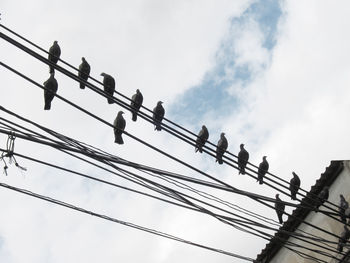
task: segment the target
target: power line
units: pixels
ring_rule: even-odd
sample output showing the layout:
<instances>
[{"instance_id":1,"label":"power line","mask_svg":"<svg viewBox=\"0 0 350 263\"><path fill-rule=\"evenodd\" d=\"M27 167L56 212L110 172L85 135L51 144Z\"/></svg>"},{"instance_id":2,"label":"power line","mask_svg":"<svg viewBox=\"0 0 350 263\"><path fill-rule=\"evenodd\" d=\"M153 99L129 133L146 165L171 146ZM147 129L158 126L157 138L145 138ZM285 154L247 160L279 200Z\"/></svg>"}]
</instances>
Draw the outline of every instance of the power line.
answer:
<instances>
[{"instance_id":1,"label":"power line","mask_svg":"<svg viewBox=\"0 0 350 263\"><path fill-rule=\"evenodd\" d=\"M260 199L267 201L275 202L275 200L273 199L250 193L249 192L240 190L210 175L175 157L140 139L136 137L125 131L124 130L124 134L147 146L168 157L173 160L174 160L195 171L217 182L219 182L231 188L233 192L244 195L251 198L256 201L261 203L275 210L273 206L262 201ZM111 127L114 127L112 125L101 118L88 111L77 105L57 94L55 96L69 104L75 108L83 112L105 124ZM46 89L44 87L28 77L19 72L7 65L0 61L0 65L1 65L13 72L32 83L36 86L42 89ZM303 222L308 225L319 230L337 238L339 238L338 236L330 232L312 224L306 221L296 218L301 222ZM282 212L290 217L294 217L294 216L284 211ZM288 204L287 202L284 203Z\"/></svg>"},{"instance_id":2,"label":"power line","mask_svg":"<svg viewBox=\"0 0 350 263\"><path fill-rule=\"evenodd\" d=\"M0 183L0 187L6 188L20 193L58 205L67 208L83 213L103 219L109 221L123 225L132 228L145 232L147 232L159 236L190 245L198 247L216 252L222 254L248 261L252 262L255 261L251 258L223 250L211 247L190 241L168 234L164 232L159 231L132 223L114 218L109 216L97 213L93 211L89 210L55 199L42 195L32 192L28 190L15 187L4 183Z\"/></svg>"},{"instance_id":3,"label":"power line","mask_svg":"<svg viewBox=\"0 0 350 263\"><path fill-rule=\"evenodd\" d=\"M3 38L23 50L45 63L54 67L60 71L64 74L70 77L79 82L83 82L91 89L101 95L108 98L112 99L119 105L129 110L131 109L131 106L120 100L110 96L105 93L101 91L95 86L83 80L77 76L66 70L61 67L54 64L33 51L18 43L16 45L15 41L5 35L1 33ZM170 127L164 124L166 131L177 137L182 140L194 146L194 140ZM10 29L0 24L0 26L30 44L47 54L48 52L42 48ZM170 123L196 137L198 137L195 134L177 124L170 121L171 120L165 120ZM152 118L144 113L139 112L141 117L148 121L153 123ZM271 187L280 192L290 196L290 194L271 185L265 182L265 184ZM77 71L79 71L78 69L66 62L61 59L59 59L62 63ZM284 188L288 189L289 188L267 177L267 179L275 183ZM130 99L124 95L116 91L117 94L130 102ZM273 176L273 177L281 180L289 185L288 182L268 172L268 174ZM237 166L226 161L224 162L236 169L238 169ZM102 86L102 83L95 79L90 76L90 78ZM227 157L224 157L236 164L237 162ZM232 156L238 158L236 155L227 152L227 154ZM324 206L336 212L339 212L331 208L324 204ZM247 167L247 170L257 173L257 172ZM146 110L151 113L153 112L147 108L142 106ZM246 174L256 179L257 178L252 175L248 173ZM212 153L205 151L207 153L214 157ZM207 147L210 151L215 152L214 150ZM216 146L209 142L208 142L209 145ZM332 217L334 219L340 221L340 219ZM252 164L250 164L256 168L258 167ZM316 200L319 197L315 196ZM334 206L338 207L337 205L333 204ZM176 134L177 132L180 136Z\"/></svg>"},{"instance_id":4,"label":"power line","mask_svg":"<svg viewBox=\"0 0 350 263\"><path fill-rule=\"evenodd\" d=\"M302 239L299 237L296 238L305 242L310 243L310 242L309 241L305 241L305 239ZM240 221L239 223L242 225L243 224L244 226L244 222ZM229 220L232 221L232 219L230 218L224 218ZM326 249L327 249L327 248L320 246L321 248ZM312 243L311 244L315 245L316 244ZM216 217L217 217L216 213L215 216ZM219 216L219 217L223 218L220 216ZM242 229L240 228L239 228L240 230ZM221 219L220 221L222 221ZM247 223L246 221L245 223ZM259 226L258 224L257 226ZM270 227L269 229L271 229ZM275 228L274 230L276 230ZM316 245L317 247L317 244Z\"/></svg>"}]
</instances>

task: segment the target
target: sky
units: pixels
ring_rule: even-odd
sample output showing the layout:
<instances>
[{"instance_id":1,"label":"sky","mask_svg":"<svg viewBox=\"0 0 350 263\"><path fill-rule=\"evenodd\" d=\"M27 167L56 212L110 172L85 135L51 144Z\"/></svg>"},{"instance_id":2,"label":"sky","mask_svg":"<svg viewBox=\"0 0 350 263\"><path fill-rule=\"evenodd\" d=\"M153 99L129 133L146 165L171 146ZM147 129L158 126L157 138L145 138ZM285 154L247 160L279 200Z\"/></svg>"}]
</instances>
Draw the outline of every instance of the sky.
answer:
<instances>
[{"instance_id":1,"label":"sky","mask_svg":"<svg viewBox=\"0 0 350 263\"><path fill-rule=\"evenodd\" d=\"M226 133L229 152L238 153L240 143L244 143L250 154L250 161L258 166L265 154L269 163L271 172L289 182L293 170L300 176L303 188L309 190L332 160L348 160L349 139L350 79L350 32L350 3L346 1L240 0L198 1L139 0L125 1L46 1L42 0L26 1L3 0L1 4L1 23L46 49L57 39L62 51L61 58L78 67L83 55L91 66L91 75L102 81L100 73L105 72L115 77L117 90L130 98L138 88L143 93L145 106L152 109L160 99L163 103L167 117L197 134L204 123L210 132L209 140L216 144L222 131ZM242 262L242 260L162 238L40 201L6 189L0 189L0 261L13 263L24 262L211 262ZM213 218L49 168L19 158L18 162L29 170L22 172L11 164L7 176L0 174L0 182L23 188L130 222L171 234L185 239L253 258L265 247L266 241L222 224ZM128 160L203 179L200 175L165 157L128 137L124 137L124 145L115 145L112 129L83 114L55 98L50 111L43 111L43 91L0 66L1 91L0 105L56 131L90 144ZM267 186L258 184L250 177L239 175L237 171L228 165L218 165L210 155L195 153L193 148L165 132L154 132L152 125L141 119L132 123L130 113L125 111L126 131L238 188L271 197L277 193ZM80 91L78 83L57 72L58 93L112 123L120 107L107 104L106 100L87 89ZM140 188L51 149L16 139L15 151L130 187ZM42 84L49 76L48 67L0 39L0 61L6 63ZM202 189L242 207L275 219L275 212L242 196L210 190ZM0 134L0 147L5 147L7 136ZM281 199L289 201L287 196L281 194ZM10 118L1 111L0 117Z\"/></svg>"}]
</instances>

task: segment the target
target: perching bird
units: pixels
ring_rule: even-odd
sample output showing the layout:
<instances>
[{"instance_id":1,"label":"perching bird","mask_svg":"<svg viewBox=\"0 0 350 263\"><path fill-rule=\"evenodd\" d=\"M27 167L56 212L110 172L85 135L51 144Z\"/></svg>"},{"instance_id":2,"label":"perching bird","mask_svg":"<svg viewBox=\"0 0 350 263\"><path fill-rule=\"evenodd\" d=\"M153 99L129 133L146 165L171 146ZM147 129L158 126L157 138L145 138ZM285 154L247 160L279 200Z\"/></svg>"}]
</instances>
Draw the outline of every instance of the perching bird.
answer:
<instances>
[{"instance_id":1,"label":"perching bird","mask_svg":"<svg viewBox=\"0 0 350 263\"><path fill-rule=\"evenodd\" d=\"M284 212L285 206L284 202L279 198L279 194L276 194L276 199L275 208L280 224L284 223L283 222L283 218L282 217Z\"/></svg>"},{"instance_id":2,"label":"perching bird","mask_svg":"<svg viewBox=\"0 0 350 263\"><path fill-rule=\"evenodd\" d=\"M266 159L266 156L263 156L263 160L260 164L258 170L258 178L259 184L263 184L263 179L265 175L268 171L269 167L269 165Z\"/></svg>"},{"instance_id":3,"label":"perching bird","mask_svg":"<svg viewBox=\"0 0 350 263\"><path fill-rule=\"evenodd\" d=\"M57 81L54 77L54 73L53 71L50 75L49 79L44 82L43 84L45 88L44 93L44 99L45 103L44 110L50 110L51 106L51 103L58 89L58 85Z\"/></svg>"},{"instance_id":4,"label":"perching bird","mask_svg":"<svg viewBox=\"0 0 350 263\"><path fill-rule=\"evenodd\" d=\"M222 160L223 155L225 152L228 146L228 142L225 136L225 134L223 131L220 136L220 138L217 144L216 155L216 162L220 163L218 164L223 164L223 158Z\"/></svg>"},{"instance_id":5,"label":"perching bird","mask_svg":"<svg viewBox=\"0 0 350 263\"><path fill-rule=\"evenodd\" d=\"M244 144L240 144L240 152L238 154L238 160L239 174L245 174L245 169L249 158L249 154L244 147Z\"/></svg>"},{"instance_id":6,"label":"perching bird","mask_svg":"<svg viewBox=\"0 0 350 263\"><path fill-rule=\"evenodd\" d=\"M198 152L202 153L202 148L208 139L209 138L209 134L208 130L204 124L202 127L202 128L198 134L196 141L195 152L200 151Z\"/></svg>"},{"instance_id":7,"label":"perching bird","mask_svg":"<svg viewBox=\"0 0 350 263\"><path fill-rule=\"evenodd\" d=\"M143 96L141 92L140 92L138 88L136 91L136 94L133 95L131 100L132 116L132 120L135 121L137 120L137 114L139 110L142 105L143 101Z\"/></svg>"},{"instance_id":8,"label":"perching bird","mask_svg":"<svg viewBox=\"0 0 350 263\"><path fill-rule=\"evenodd\" d=\"M346 223L346 219L345 212L346 210L349 206L348 202L347 202L342 194L340 194L340 198L339 211L341 219L343 223Z\"/></svg>"},{"instance_id":9,"label":"perching bird","mask_svg":"<svg viewBox=\"0 0 350 263\"><path fill-rule=\"evenodd\" d=\"M316 208L316 212L319 212L317 211L322 204L328 199L329 195L329 186L325 186L322 190L318 195L317 197Z\"/></svg>"},{"instance_id":10,"label":"perching bird","mask_svg":"<svg viewBox=\"0 0 350 263\"><path fill-rule=\"evenodd\" d=\"M123 111L119 111L116 118L115 117L114 123L114 127L115 143L119 144L123 144L124 143L122 138L122 134L125 128L126 124L126 122L122 115L125 113Z\"/></svg>"},{"instance_id":11,"label":"perching bird","mask_svg":"<svg viewBox=\"0 0 350 263\"><path fill-rule=\"evenodd\" d=\"M340 235L339 237L337 250L341 253L343 250L343 248L350 236L350 232L348 228L344 224L344 229Z\"/></svg>"},{"instance_id":12,"label":"perching bird","mask_svg":"<svg viewBox=\"0 0 350 263\"><path fill-rule=\"evenodd\" d=\"M104 90L107 95L111 97L106 98L109 104L113 104L114 102L112 97L115 90L115 81L113 77L112 76L105 73L101 73L101 77L102 75L104 77L103 82Z\"/></svg>"},{"instance_id":13,"label":"perching bird","mask_svg":"<svg viewBox=\"0 0 350 263\"><path fill-rule=\"evenodd\" d=\"M162 101L158 101L157 105L153 110L153 119L155 127L155 130L160 131L161 131L161 123L164 117L165 113L165 111L162 105L163 102Z\"/></svg>"},{"instance_id":14,"label":"perching bird","mask_svg":"<svg viewBox=\"0 0 350 263\"><path fill-rule=\"evenodd\" d=\"M300 179L296 173L294 172L292 172L293 176L294 177L290 180L290 184L289 188L291 193L291 198L292 200L296 200L296 195L300 187Z\"/></svg>"},{"instance_id":15,"label":"perching bird","mask_svg":"<svg viewBox=\"0 0 350 263\"><path fill-rule=\"evenodd\" d=\"M82 62L79 67L79 69L78 76L84 80L87 81L90 73L90 66L84 57L82 57ZM82 82L80 82L80 88L83 89L85 88L85 84Z\"/></svg>"},{"instance_id":16,"label":"perching bird","mask_svg":"<svg viewBox=\"0 0 350 263\"><path fill-rule=\"evenodd\" d=\"M49 52L48 60L55 64L57 64L58 61L61 54L61 50L56 40L55 40L52 46L50 47ZM50 73L53 73L54 71L54 67L50 65Z\"/></svg>"}]
</instances>

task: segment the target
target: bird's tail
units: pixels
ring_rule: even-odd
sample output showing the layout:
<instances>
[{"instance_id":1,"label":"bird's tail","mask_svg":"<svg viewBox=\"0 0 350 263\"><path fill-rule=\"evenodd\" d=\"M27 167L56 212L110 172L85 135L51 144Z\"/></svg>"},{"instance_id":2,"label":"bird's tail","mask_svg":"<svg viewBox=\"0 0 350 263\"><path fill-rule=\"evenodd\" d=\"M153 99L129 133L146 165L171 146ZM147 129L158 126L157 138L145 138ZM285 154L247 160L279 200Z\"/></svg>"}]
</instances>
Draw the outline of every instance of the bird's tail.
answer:
<instances>
[{"instance_id":1,"label":"bird's tail","mask_svg":"<svg viewBox=\"0 0 350 263\"><path fill-rule=\"evenodd\" d=\"M218 164L223 164L223 161L222 156L218 155L217 154L216 162L220 163Z\"/></svg>"},{"instance_id":2,"label":"bird's tail","mask_svg":"<svg viewBox=\"0 0 350 263\"><path fill-rule=\"evenodd\" d=\"M244 175L245 173L245 168L243 167L241 167L239 171L239 175L240 174Z\"/></svg>"},{"instance_id":3,"label":"bird's tail","mask_svg":"<svg viewBox=\"0 0 350 263\"><path fill-rule=\"evenodd\" d=\"M44 109L45 110L50 110L51 108L51 102L45 102Z\"/></svg>"},{"instance_id":4,"label":"bird's tail","mask_svg":"<svg viewBox=\"0 0 350 263\"><path fill-rule=\"evenodd\" d=\"M280 214L278 214L278 218L281 225L283 222L282 213Z\"/></svg>"},{"instance_id":5,"label":"bird's tail","mask_svg":"<svg viewBox=\"0 0 350 263\"><path fill-rule=\"evenodd\" d=\"M291 199L294 200L296 200L296 193L292 193L291 195Z\"/></svg>"},{"instance_id":6,"label":"bird's tail","mask_svg":"<svg viewBox=\"0 0 350 263\"><path fill-rule=\"evenodd\" d=\"M120 144L124 144L123 139L121 134L115 134L115 143Z\"/></svg>"},{"instance_id":7,"label":"bird's tail","mask_svg":"<svg viewBox=\"0 0 350 263\"><path fill-rule=\"evenodd\" d=\"M52 73L54 73L54 67L53 66L49 66L50 70L49 71L50 75Z\"/></svg>"},{"instance_id":8,"label":"bird's tail","mask_svg":"<svg viewBox=\"0 0 350 263\"><path fill-rule=\"evenodd\" d=\"M80 87L81 89L85 89L85 84L82 82L80 82Z\"/></svg>"},{"instance_id":9,"label":"bird's tail","mask_svg":"<svg viewBox=\"0 0 350 263\"><path fill-rule=\"evenodd\" d=\"M134 109L132 112L132 120L135 121L137 120L137 113Z\"/></svg>"},{"instance_id":10,"label":"bird's tail","mask_svg":"<svg viewBox=\"0 0 350 263\"><path fill-rule=\"evenodd\" d=\"M108 103L109 104L113 104L114 102L114 100L113 99L108 97L107 99Z\"/></svg>"},{"instance_id":11,"label":"bird's tail","mask_svg":"<svg viewBox=\"0 0 350 263\"><path fill-rule=\"evenodd\" d=\"M155 125L155 130L160 131L161 131L161 124L158 122L156 122Z\"/></svg>"},{"instance_id":12,"label":"bird's tail","mask_svg":"<svg viewBox=\"0 0 350 263\"><path fill-rule=\"evenodd\" d=\"M259 184L263 184L263 177L259 176L258 175L258 180L256 181L259 181Z\"/></svg>"}]
</instances>

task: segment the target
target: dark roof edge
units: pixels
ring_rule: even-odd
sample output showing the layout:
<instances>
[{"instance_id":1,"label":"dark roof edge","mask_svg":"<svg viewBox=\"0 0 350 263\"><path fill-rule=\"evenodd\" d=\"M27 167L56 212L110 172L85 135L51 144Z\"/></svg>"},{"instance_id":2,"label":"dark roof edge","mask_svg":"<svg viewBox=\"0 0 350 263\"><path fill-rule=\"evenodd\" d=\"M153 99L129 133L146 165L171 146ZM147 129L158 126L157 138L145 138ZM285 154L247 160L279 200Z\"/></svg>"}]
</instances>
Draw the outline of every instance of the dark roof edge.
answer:
<instances>
[{"instance_id":1,"label":"dark roof edge","mask_svg":"<svg viewBox=\"0 0 350 263\"><path fill-rule=\"evenodd\" d=\"M306 208L298 206L293 212L291 217L289 217L275 234L274 236L266 246L256 258L255 263L266 263L270 261L277 253L284 244L285 242L281 241L281 238L287 240L289 236L284 231L294 232L302 222L300 220L304 220L309 213L310 210ZM343 170L344 168L344 161L331 161L331 164L327 167L325 171L311 188L307 194L301 201L301 203L311 203L310 199L314 199L312 197L319 194L323 187L332 185L332 184Z\"/></svg>"}]
</instances>

